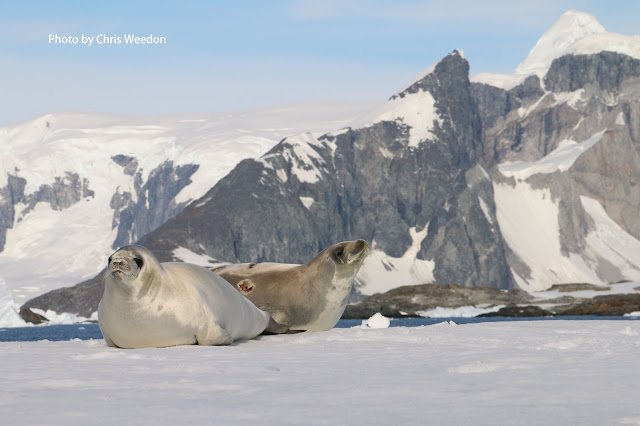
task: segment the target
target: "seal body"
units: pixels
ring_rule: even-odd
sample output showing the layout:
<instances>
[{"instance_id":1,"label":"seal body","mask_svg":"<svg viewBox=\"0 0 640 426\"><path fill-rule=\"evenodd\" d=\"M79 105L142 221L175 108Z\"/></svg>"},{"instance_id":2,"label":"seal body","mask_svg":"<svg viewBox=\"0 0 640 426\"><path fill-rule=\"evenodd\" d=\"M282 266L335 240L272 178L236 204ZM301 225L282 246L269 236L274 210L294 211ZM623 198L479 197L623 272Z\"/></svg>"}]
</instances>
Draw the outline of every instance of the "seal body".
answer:
<instances>
[{"instance_id":1,"label":"seal body","mask_svg":"<svg viewBox=\"0 0 640 426\"><path fill-rule=\"evenodd\" d=\"M228 281L241 293L250 300L259 308L267 312L278 322L296 330L315 331L324 331L333 328L343 314L353 287L354 279L369 251L369 246L365 240L357 240L338 243L323 250L309 263L302 265L273 263L243 264L233 264L211 269Z\"/></svg>"},{"instance_id":2,"label":"seal body","mask_svg":"<svg viewBox=\"0 0 640 426\"><path fill-rule=\"evenodd\" d=\"M150 251L143 247L134 245L121 248L110 257L108 268L105 274L105 290L98 309L99 326L108 345L125 348L161 347L192 344L207 345L227 345L238 339L250 339L262 333L273 321L270 316L241 295L225 280L204 267L183 263L160 263Z\"/></svg>"}]
</instances>

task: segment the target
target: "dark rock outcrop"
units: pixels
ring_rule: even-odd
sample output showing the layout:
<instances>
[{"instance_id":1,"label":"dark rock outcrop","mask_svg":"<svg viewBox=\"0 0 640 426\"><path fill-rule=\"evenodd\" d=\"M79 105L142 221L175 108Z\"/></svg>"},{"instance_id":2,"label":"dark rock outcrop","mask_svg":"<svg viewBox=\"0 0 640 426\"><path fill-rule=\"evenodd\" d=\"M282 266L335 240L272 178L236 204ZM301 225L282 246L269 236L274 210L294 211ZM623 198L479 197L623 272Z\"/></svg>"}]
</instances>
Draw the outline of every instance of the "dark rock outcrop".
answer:
<instances>
[{"instance_id":1,"label":"dark rock outcrop","mask_svg":"<svg viewBox=\"0 0 640 426\"><path fill-rule=\"evenodd\" d=\"M39 324L50 321L42 315L38 314L34 312L29 308L22 307L19 312L20 317L27 323Z\"/></svg>"},{"instance_id":2,"label":"dark rock outcrop","mask_svg":"<svg viewBox=\"0 0 640 426\"><path fill-rule=\"evenodd\" d=\"M184 207L184 203L175 204L174 199L179 192L192 182L190 178L200 167L194 164L175 166L172 161L166 161L150 172L146 182L143 182L141 170L136 171L137 163L136 158L119 155L112 158L114 162L122 166L125 174L134 176L134 185L135 195L128 191L121 192L118 190L112 197L110 205L114 210L112 228L118 228L117 235L112 245L114 249L136 242L144 235L152 231L180 212Z\"/></svg>"},{"instance_id":3,"label":"dark rock outcrop","mask_svg":"<svg viewBox=\"0 0 640 426\"><path fill-rule=\"evenodd\" d=\"M566 284L555 284L550 287L547 291L572 292L589 290L598 291L606 291L611 290L611 287L591 284L587 283L570 283Z\"/></svg>"},{"instance_id":4,"label":"dark rock outcrop","mask_svg":"<svg viewBox=\"0 0 640 426\"><path fill-rule=\"evenodd\" d=\"M23 310L35 308L45 311L50 310L60 313L66 312L75 314L89 318L93 312L96 312L104 290L104 285L102 282L102 276L100 276L77 285L73 287L59 288L30 300L22 306L20 311L21 317ZM28 320L24 315L22 319Z\"/></svg>"},{"instance_id":5,"label":"dark rock outcrop","mask_svg":"<svg viewBox=\"0 0 640 426\"><path fill-rule=\"evenodd\" d=\"M609 316L619 316L633 312L640 311L640 294L615 294L598 296L591 299L586 300L578 304L567 307L554 307L558 315L586 315Z\"/></svg>"},{"instance_id":6,"label":"dark rock outcrop","mask_svg":"<svg viewBox=\"0 0 640 426\"><path fill-rule=\"evenodd\" d=\"M478 315L477 317L542 317L553 316L555 315L551 312L534 305L529 305L527 306L506 306L495 312L491 312Z\"/></svg>"},{"instance_id":7,"label":"dark rock outcrop","mask_svg":"<svg viewBox=\"0 0 640 426\"><path fill-rule=\"evenodd\" d=\"M444 284L440 285L425 284L413 286L405 286L393 289L381 294L375 294L364 300L354 304L348 305L342 317L344 319L366 319L378 312L387 317L412 317L419 316L418 312L434 309L438 307L451 308L488 304L495 305L525 303L533 299L530 295L523 291L517 289L506 291L484 286L469 288L454 284Z\"/></svg>"}]
</instances>

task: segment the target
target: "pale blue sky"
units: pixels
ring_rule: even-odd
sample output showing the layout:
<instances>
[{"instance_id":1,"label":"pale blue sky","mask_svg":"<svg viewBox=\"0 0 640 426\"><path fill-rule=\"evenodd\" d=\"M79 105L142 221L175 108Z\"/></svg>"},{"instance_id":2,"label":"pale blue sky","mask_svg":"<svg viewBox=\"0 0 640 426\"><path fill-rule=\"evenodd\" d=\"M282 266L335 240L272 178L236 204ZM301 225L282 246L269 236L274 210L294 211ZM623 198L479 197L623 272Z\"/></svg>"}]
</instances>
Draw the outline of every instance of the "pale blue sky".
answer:
<instances>
[{"instance_id":1,"label":"pale blue sky","mask_svg":"<svg viewBox=\"0 0 640 426\"><path fill-rule=\"evenodd\" d=\"M322 100L356 102L384 100L432 63L457 48L464 50L473 72L510 72L522 61L543 32L569 8L593 13L609 32L639 34L640 1L544 0L517 3L511 0L449 1L319 1L112 1L108 2L18 1L0 0L0 125L18 122L51 112L84 111L135 114L183 113L247 109L285 103ZM160 46L93 45L49 45L48 34L67 35L128 34L165 36L168 44Z\"/></svg>"}]
</instances>

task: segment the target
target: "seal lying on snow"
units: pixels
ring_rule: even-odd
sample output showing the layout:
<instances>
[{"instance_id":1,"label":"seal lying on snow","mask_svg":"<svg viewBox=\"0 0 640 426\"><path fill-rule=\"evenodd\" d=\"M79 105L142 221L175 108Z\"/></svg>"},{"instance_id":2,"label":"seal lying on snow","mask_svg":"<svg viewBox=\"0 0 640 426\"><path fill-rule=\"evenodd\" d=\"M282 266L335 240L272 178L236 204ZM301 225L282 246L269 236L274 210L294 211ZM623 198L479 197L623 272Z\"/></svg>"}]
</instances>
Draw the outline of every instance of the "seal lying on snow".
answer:
<instances>
[{"instance_id":1,"label":"seal lying on snow","mask_svg":"<svg viewBox=\"0 0 640 426\"><path fill-rule=\"evenodd\" d=\"M323 331L333 328L343 313L353 286L354 279L370 249L366 241L358 240L338 243L325 249L310 262L304 265L270 263L248 264L233 264L216 268L212 270L228 281L259 308L270 313L275 320L292 328L309 331Z\"/></svg>"},{"instance_id":2,"label":"seal lying on snow","mask_svg":"<svg viewBox=\"0 0 640 426\"><path fill-rule=\"evenodd\" d=\"M274 334L286 332L288 327L276 323L270 316L241 295L226 281L206 268L184 263L160 263L150 251L141 246L131 245L117 250L109 259L105 278L105 290L98 309L99 326L108 345L125 348L160 347L191 344L208 345L227 345L238 339L250 339L266 331Z\"/></svg>"}]
</instances>

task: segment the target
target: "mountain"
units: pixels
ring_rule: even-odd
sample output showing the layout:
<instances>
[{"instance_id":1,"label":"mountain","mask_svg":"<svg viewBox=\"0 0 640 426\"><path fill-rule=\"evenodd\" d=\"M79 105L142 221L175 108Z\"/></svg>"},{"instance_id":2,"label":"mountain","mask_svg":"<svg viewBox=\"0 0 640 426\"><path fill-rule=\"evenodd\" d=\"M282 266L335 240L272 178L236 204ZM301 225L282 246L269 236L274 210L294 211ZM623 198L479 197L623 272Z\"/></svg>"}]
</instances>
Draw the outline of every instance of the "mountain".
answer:
<instances>
[{"instance_id":1,"label":"mountain","mask_svg":"<svg viewBox=\"0 0 640 426\"><path fill-rule=\"evenodd\" d=\"M4 147L0 168L4 181L0 183L0 271L16 301L22 304L29 298L56 288L71 285L95 275L103 268L106 258L117 247L134 242L178 213L189 202L200 197L242 159L263 154L286 135L304 130L324 131L340 127L370 106L329 103L311 103L274 107L246 112L157 117L132 117L69 113L50 114L24 123L0 128L0 146Z\"/></svg>"},{"instance_id":2,"label":"mountain","mask_svg":"<svg viewBox=\"0 0 640 426\"><path fill-rule=\"evenodd\" d=\"M607 33L592 15L570 10L542 36L527 58L511 75L469 75L469 65L458 49L442 59L376 109L362 115L340 130L321 134L303 133L287 137L259 158L243 160L205 194L138 241L155 251L163 261L178 259L187 252L193 261L259 262L264 261L306 262L325 246L341 240L360 238L372 241L372 251L358 276L356 298L410 284L453 282L467 287L485 285L503 289L518 287L533 293L559 283L583 282L601 284L623 280L640 280L640 223L636 220L640 197L636 186L640 178L640 38ZM76 289L100 294L100 281L94 278L71 290L59 290L57 299L67 299ZM45 309L50 298L29 301L31 307Z\"/></svg>"}]
</instances>

